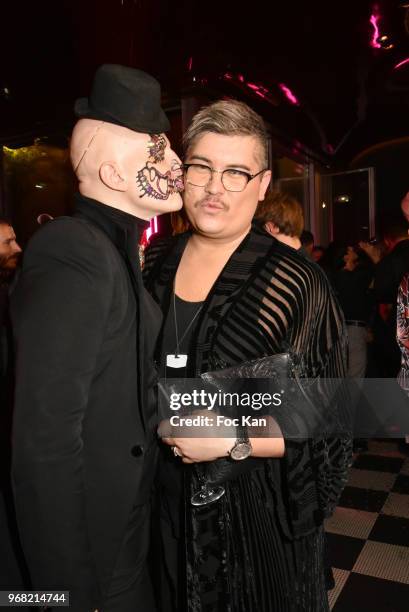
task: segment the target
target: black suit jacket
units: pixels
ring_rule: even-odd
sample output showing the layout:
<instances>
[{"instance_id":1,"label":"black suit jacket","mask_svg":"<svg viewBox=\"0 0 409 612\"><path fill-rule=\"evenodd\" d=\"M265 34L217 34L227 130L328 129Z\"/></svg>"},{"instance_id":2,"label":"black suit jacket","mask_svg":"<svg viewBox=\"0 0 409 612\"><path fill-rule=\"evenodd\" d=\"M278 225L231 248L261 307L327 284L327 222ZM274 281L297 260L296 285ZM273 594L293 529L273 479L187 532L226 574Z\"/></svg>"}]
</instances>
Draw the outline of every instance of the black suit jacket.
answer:
<instances>
[{"instance_id":1,"label":"black suit jacket","mask_svg":"<svg viewBox=\"0 0 409 612\"><path fill-rule=\"evenodd\" d=\"M128 256L131 248L137 253L135 219L110 207L79 197L77 214L73 218L63 217L47 224L35 234L26 250L21 276L12 297L11 304L16 346L16 394L13 441L14 446L13 475L18 522L25 553L35 589L71 589L71 610L85 612L100 607L107 590L132 506L138 503L138 489L144 460L145 428L140 406L147 392L141 384L143 369L141 356L146 349L140 327L140 308L141 276L137 259Z\"/></svg>"}]
</instances>

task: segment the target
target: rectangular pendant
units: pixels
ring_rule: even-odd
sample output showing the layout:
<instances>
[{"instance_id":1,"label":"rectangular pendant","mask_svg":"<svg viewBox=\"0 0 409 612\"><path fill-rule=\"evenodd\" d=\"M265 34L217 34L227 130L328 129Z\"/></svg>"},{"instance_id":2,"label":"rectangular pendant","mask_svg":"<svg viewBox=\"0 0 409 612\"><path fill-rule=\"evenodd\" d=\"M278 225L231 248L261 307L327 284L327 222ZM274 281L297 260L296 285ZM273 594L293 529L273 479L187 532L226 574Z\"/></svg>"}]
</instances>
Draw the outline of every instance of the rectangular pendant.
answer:
<instances>
[{"instance_id":1,"label":"rectangular pendant","mask_svg":"<svg viewBox=\"0 0 409 612\"><path fill-rule=\"evenodd\" d=\"M186 366L187 362L188 355L184 354L174 355L176 354L168 354L166 357L166 366L172 368L182 368Z\"/></svg>"}]
</instances>

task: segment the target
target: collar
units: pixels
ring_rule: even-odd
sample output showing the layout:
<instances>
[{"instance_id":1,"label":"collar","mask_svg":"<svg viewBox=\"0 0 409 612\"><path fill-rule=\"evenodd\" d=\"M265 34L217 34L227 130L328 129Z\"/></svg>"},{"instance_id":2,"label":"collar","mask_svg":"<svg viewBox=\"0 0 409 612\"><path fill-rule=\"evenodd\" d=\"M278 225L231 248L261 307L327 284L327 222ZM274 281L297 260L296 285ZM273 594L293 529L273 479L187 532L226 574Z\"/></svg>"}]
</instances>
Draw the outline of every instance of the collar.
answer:
<instances>
[{"instance_id":1,"label":"collar","mask_svg":"<svg viewBox=\"0 0 409 612\"><path fill-rule=\"evenodd\" d=\"M90 220L102 229L119 249L124 249L128 246L134 245L136 251L143 232L149 225L149 221L143 220L128 213L77 193L75 195L75 216L83 217Z\"/></svg>"}]
</instances>

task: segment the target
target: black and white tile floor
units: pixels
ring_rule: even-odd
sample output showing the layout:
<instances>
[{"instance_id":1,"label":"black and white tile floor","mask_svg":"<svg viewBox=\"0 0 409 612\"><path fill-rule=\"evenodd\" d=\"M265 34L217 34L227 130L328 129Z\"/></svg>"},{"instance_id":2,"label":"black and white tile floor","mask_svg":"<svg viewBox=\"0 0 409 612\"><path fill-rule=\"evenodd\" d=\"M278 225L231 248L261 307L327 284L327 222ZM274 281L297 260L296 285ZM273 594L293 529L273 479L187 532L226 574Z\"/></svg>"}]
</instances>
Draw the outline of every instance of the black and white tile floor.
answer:
<instances>
[{"instance_id":1,"label":"black and white tile floor","mask_svg":"<svg viewBox=\"0 0 409 612\"><path fill-rule=\"evenodd\" d=\"M409 456L401 452L396 441L374 441L369 442L368 452L360 453L355 457L349 480L335 514L325 523L336 586L329 594L330 605L333 612L409 612Z\"/></svg>"}]
</instances>

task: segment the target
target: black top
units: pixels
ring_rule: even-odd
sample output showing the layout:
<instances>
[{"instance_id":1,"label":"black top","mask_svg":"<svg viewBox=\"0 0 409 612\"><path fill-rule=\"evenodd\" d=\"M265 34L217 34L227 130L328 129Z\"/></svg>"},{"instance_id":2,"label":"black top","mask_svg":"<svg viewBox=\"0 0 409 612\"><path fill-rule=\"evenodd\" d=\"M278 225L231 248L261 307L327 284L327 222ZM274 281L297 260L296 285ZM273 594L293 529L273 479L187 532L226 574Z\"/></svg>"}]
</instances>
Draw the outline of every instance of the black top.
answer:
<instances>
[{"instance_id":1,"label":"black top","mask_svg":"<svg viewBox=\"0 0 409 612\"><path fill-rule=\"evenodd\" d=\"M92 218L108 235L117 248L128 268L129 274L134 281L134 288L139 297L141 330L138 330L138 335L143 337L143 350L144 374L146 378L145 387L148 391L148 401L143 402L143 414L148 436L147 442L152 442L157 426L157 417L155 387L157 375L154 365L154 352L156 343L162 323L162 314L160 308L143 285L139 261L139 244L142 233L149 226L149 222L123 211L76 193L76 207L78 212ZM144 483L142 478L142 486L146 489Z\"/></svg>"},{"instance_id":2,"label":"black top","mask_svg":"<svg viewBox=\"0 0 409 612\"><path fill-rule=\"evenodd\" d=\"M370 268L363 266L358 266L352 271L343 269L338 271L334 274L333 281L334 288L345 316L346 320L357 320L368 323L371 313L372 302L369 288L373 275Z\"/></svg>"},{"instance_id":3,"label":"black top","mask_svg":"<svg viewBox=\"0 0 409 612\"><path fill-rule=\"evenodd\" d=\"M169 378L182 378L186 376L186 368L172 368L166 365L166 357L170 354L175 355L177 351L177 345L179 340L179 353L188 355L190 343L203 302L192 302L184 300L175 295L175 302L172 294L168 312L163 329L160 364L160 372L162 377ZM178 341L176 336L175 321L175 312L174 303L176 307L176 317L178 332Z\"/></svg>"},{"instance_id":4,"label":"black top","mask_svg":"<svg viewBox=\"0 0 409 612\"><path fill-rule=\"evenodd\" d=\"M142 343L135 337L135 344L143 344L143 349L139 348L139 353L143 355L138 365L141 376L141 366L143 361L142 374L145 378L146 400L142 399L141 403L146 433L144 448L143 471L138 492L138 506L147 503L151 495L155 471L157 430L158 422L156 387L157 379L157 373L154 363L154 353L162 322L162 313L160 308L143 285L139 259L139 244L143 231L149 226L149 222L121 210L76 193L76 205L77 211L93 218L109 236L117 248L127 267L130 277L133 281L135 293L138 297L140 312L137 334Z\"/></svg>"}]
</instances>

